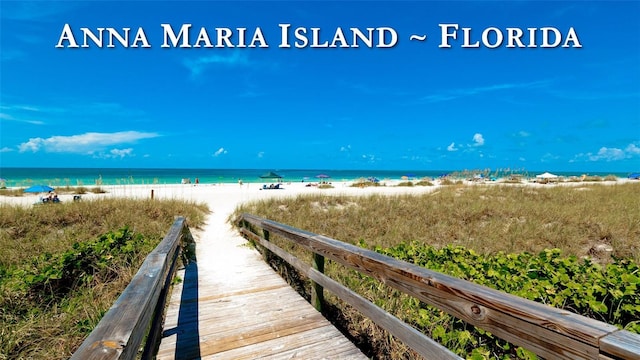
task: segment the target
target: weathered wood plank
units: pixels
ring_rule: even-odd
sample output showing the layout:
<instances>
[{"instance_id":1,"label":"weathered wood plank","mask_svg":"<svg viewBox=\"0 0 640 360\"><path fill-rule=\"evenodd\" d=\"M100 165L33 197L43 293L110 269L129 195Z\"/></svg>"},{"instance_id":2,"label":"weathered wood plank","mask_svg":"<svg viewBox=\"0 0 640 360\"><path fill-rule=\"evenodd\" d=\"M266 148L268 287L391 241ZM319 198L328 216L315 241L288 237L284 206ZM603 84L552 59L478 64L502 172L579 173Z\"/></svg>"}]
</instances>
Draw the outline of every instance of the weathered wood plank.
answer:
<instances>
[{"instance_id":1,"label":"weathered wood plank","mask_svg":"<svg viewBox=\"0 0 640 360\"><path fill-rule=\"evenodd\" d=\"M604 337L600 341L600 348L603 355L616 357L626 359L640 360L640 337L637 335L628 331L620 330Z\"/></svg>"},{"instance_id":2,"label":"weathered wood plank","mask_svg":"<svg viewBox=\"0 0 640 360\"><path fill-rule=\"evenodd\" d=\"M248 214L243 214L243 220L265 230L270 233L293 241L309 250L377 279L382 282L439 308L467 322L485 329L506 340L529 349L546 358L597 358L599 353L600 339L619 330L614 326L573 313L531 301L400 261L359 247Z\"/></svg>"},{"instance_id":3,"label":"weathered wood plank","mask_svg":"<svg viewBox=\"0 0 640 360\"><path fill-rule=\"evenodd\" d=\"M323 286L328 290L332 292L355 308L369 318L375 323L387 330L408 346L421 355L426 358L449 359L461 359L459 357L440 344L369 301L341 284L323 274L294 256L288 253L274 244L263 239L259 239L260 244L279 256L315 282Z\"/></svg>"},{"instance_id":4,"label":"weathered wood plank","mask_svg":"<svg viewBox=\"0 0 640 360\"><path fill-rule=\"evenodd\" d=\"M225 299L214 304L200 305L197 313L191 312L180 315L180 320L183 324L190 321L200 323L200 336L226 331L226 328L237 329L239 318L242 318L242 328L246 329L263 324L266 320L270 321L281 316L283 321L292 321L320 315L316 312L300 307L302 301L303 306L309 305L301 298L296 300L283 291L260 294L256 297L240 297L236 299ZM165 328L173 324L165 322ZM276 304L273 299L280 299ZM315 317L315 320L320 320L320 317Z\"/></svg>"},{"instance_id":5,"label":"weathered wood plank","mask_svg":"<svg viewBox=\"0 0 640 360\"><path fill-rule=\"evenodd\" d=\"M157 359L218 359L267 358L278 359L285 358L316 359L327 358L326 354L337 354L336 358L366 359L363 354L276 273L253 250L248 254L244 250L237 252L233 249L225 249L223 266L218 266L216 260L208 258L206 273L202 271L174 288L167 312L165 324L165 334L157 354ZM190 344L197 343L197 347L180 347L180 342ZM182 298L191 289L191 295ZM205 268L201 260L199 269ZM189 331L197 326L198 331Z\"/></svg>"},{"instance_id":6,"label":"weathered wood plank","mask_svg":"<svg viewBox=\"0 0 640 360\"><path fill-rule=\"evenodd\" d=\"M325 352L333 347L338 348L343 348L347 352L352 352L350 358L357 359L367 359L360 353L352 353L353 345L343 340L344 338L336 329L329 325L326 326L297 332L255 343L250 346L238 347L221 352L205 355L202 359L232 359L236 360L247 359L327 359Z\"/></svg>"},{"instance_id":7,"label":"weathered wood plank","mask_svg":"<svg viewBox=\"0 0 640 360\"><path fill-rule=\"evenodd\" d=\"M147 257L129 285L125 289L121 295L103 317L96 327L71 357L71 359L133 359L138 352L140 345L152 318L159 297L174 258L174 254L177 249L182 229L184 225L184 218L177 218L168 233L158 246Z\"/></svg>"}]
</instances>

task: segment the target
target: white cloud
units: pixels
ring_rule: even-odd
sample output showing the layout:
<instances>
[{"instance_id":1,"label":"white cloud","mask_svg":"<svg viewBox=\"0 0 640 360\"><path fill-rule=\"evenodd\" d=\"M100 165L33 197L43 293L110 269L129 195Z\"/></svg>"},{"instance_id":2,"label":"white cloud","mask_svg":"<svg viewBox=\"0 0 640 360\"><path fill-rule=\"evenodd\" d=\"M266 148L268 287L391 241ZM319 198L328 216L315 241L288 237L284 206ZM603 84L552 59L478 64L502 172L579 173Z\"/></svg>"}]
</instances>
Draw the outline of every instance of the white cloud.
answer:
<instances>
[{"instance_id":1,"label":"white cloud","mask_svg":"<svg viewBox=\"0 0 640 360\"><path fill-rule=\"evenodd\" d=\"M480 87L455 89L436 94L427 95L422 98L423 101L432 103L435 102L441 102L456 99L461 97L472 96L492 92L504 90L523 89L539 88L547 86L550 82L548 81L534 81L536 82L522 83L510 83L498 84Z\"/></svg>"},{"instance_id":2,"label":"white cloud","mask_svg":"<svg viewBox=\"0 0 640 360\"><path fill-rule=\"evenodd\" d=\"M627 159L637 156L640 156L640 147L634 144L629 144L625 149L601 147L596 154L591 153L583 154L579 154L587 157L591 161L615 161Z\"/></svg>"},{"instance_id":3,"label":"white cloud","mask_svg":"<svg viewBox=\"0 0 640 360\"><path fill-rule=\"evenodd\" d=\"M626 152L631 155L640 155L640 147L634 144L629 144L626 149Z\"/></svg>"},{"instance_id":4,"label":"white cloud","mask_svg":"<svg viewBox=\"0 0 640 360\"><path fill-rule=\"evenodd\" d=\"M0 153L2 153L14 151L14 150L8 147L2 147L4 148L0 148Z\"/></svg>"},{"instance_id":5,"label":"white cloud","mask_svg":"<svg viewBox=\"0 0 640 360\"><path fill-rule=\"evenodd\" d=\"M456 144L455 142L451 142L451 144L447 146L446 151L453 152L458 151L462 149L463 152L471 152L475 151L474 147L484 146L485 140L482 134L476 132L473 137L473 143L469 144Z\"/></svg>"},{"instance_id":6,"label":"white cloud","mask_svg":"<svg viewBox=\"0 0 640 360\"><path fill-rule=\"evenodd\" d=\"M601 147L596 155L589 155L590 160L594 161L603 160L609 161L616 160L623 160L626 156L624 150L617 148L613 148Z\"/></svg>"},{"instance_id":7,"label":"white cloud","mask_svg":"<svg viewBox=\"0 0 640 360\"><path fill-rule=\"evenodd\" d=\"M133 156L133 150L132 148L128 148L126 149L111 149L109 152L105 153L96 154L95 157L98 158L119 158L121 159L127 156Z\"/></svg>"},{"instance_id":8,"label":"white cloud","mask_svg":"<svg viewBox=\"0 0 640 360\"><path fill-rule=\"evenodd\" d=\"M43 122L38 120L22 119L17 118L9 114L5 113L0 113L0 120L11 121L21 122L39 125L43 124Z\"/></svg>"},{"instance_id":9,"label":"white cloud","mask_svg":"<svg viewBox=\"0 0 640 360\"><path fill-rule=\"evenodd\" d=\"M46 152L92 154L101 151L110 146L127 143L134 143L139 140L161 136L156 133L152 133L132 131L123 131L125 132L105 133L100 133L92 132L78 135L64 136L54 136L47 138L32 138L25 142L19 145L19 152L25 152L29 151L36 152L42 150Z\"/></svg>"},{"instance_id":10,"label":"white cloud","mask_svg":"<svg viewBox=\"0 0 640 360\"><path fill-rule=\"evenodd\" d=\"M363 159L370 163L373 163L379 160L375 155L371 154L365 154L361 155Z\"/></svg>"},{"instance_id":11,"label":"white cloud","mask_svg":"<svg viewBox=\"0 0 640 360\"><path fill-rule=\"evenodd\" d=\"M224 154L227 154L227 150L226 150L222 147L218 149L214 154L215 157L217 157Z\"/></svg>"},{"instance_id":12,"label":"white cloud","mask_svg":"<svg viewBox=\"0 0 640 360\"><path fill-rule=\"evenodd\" d=\"M584 159L595 162L598 161L618 161L632 158L636 157L640 157L640 147L632 142L624 148L617 148L601 147L596 154L590 152L577 154L571 162L579 161Z\"/></svg>"},{"instance_id":13,"label":"white cloud","mask_svg":"<svg viewBox=\"0 0 640 360\"><path fill-rule=\"evenodd\" d=\"M192 76L198 76L207 68L213 65L236 66L246 66L250 65L247 55L237 51L228 56L218 55L205 56L193 59L185 59L183 63L190 71Z\"/></svg>"},{"instance_id":14,"label":"white cloud","mask_svg":"<svg viewBox=\"0 0 640 360\"><path fill-rule=\"evenodd\" d=\"M474 146L480 146L484 145L485 141L482 134L478 133L477 133L473 135Z\"/></svg>"},{"instance_id":15,"label":"white cloud","mask_svg":"<svg viewBox=\"0 0 640 360\"><path fill-rule=\"evenodd\" d=\"M346 145L348 146L342 146L340 149L341 152L347 152L351 150L351 145Z\"/></svg>"},{"instance_id":16,"label":"white cloud","mask_svg":"<svg viewBox=\"0 0 640 360\"><path fill-rule=\"evenodd\" d=\"M258 152L257 157L259 158L263 158L264 156L264 152L262 151L260 152Z\"/></svg>"}]
</instances>

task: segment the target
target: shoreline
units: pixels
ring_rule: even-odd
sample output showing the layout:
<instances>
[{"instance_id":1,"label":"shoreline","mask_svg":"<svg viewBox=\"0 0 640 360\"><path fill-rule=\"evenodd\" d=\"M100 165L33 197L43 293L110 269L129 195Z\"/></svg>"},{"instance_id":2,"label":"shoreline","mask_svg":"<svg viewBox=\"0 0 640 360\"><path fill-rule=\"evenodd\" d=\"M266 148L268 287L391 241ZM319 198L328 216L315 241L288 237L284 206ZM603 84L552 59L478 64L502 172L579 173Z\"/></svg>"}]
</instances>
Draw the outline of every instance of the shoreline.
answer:
<instances>
[{"instance_id":1,"label":"shoreline","mask_svg":"<svg viewBox=\"0 0 640 360\"><path fill-rule=\"evenodd\" d=\"M250 201L278 197L289 197L301 195L343 195L348 196L387 195L418 195L433 192L443 187L462 185L467 186L524 186L548 188L558 186L568 186L611 185L630 183L640 183L640 181L617 177L616 181L555 181L543 184L529 181L522 181L518 183L499 181L490 181L454 180L452 185L440 179L431 181L432 185L414 185L420 180L381 180L378 186L368 186L362 187L352 186L356 181L328 181L332 188L320 188L316 186L310 186L310 182L280 182L281 189L262 189L263 185L275 183L264 181L259 183L177 184L139 184L61 187L65 190L83 187L87 192L81 195L82 200L121 197L141 199L178 199L208 204L212 210L221 207L230 212L240 204ZM36 194L26 193L20 196L0 195L0 205L23 205L27 206L40 203L39 199L43 194ZM65 192L57 193L62 203L73 202L74 193ZM90 191L96 188L102 189L105 193L94 193ZM409 181L413 182L414 186L398 186ZM7 190L19 190L23 187L14 187ZM319 184L316 180L313 184Z\"/></svg>"},{"instance_id":2,"label":"shoreline","mask_svg":"<svg viewBox=\"0 0 640 360\"><path fill-rule=\"evenodd\" d=\"M26 187L37 184L43 184L54 187L79 186L138 185L164 185L188 183L213 184L236 184L240 182L257 184L276 180L260 178L270 170L250 169L125 169L58 168L0 168L0 188L4 186L9 188ZM527 181L533 179L543 171L527 171L523 169L499 169L492 171L488 169L442 170L334 170L311 169L279 169L274 171L281 177L281 181L289 183L326 181L343 182L357 181L359 179L376 178L382 181L409 180L417 181L425 179L432 181L448 176L454 180L469 179L480 176L484 179L502 180L517 177ZM602 172L554 171L561 179L578 179L583 177L604 178L614 177L620 179L629 177L632 172Z\"/></svg>"}]
</instances>

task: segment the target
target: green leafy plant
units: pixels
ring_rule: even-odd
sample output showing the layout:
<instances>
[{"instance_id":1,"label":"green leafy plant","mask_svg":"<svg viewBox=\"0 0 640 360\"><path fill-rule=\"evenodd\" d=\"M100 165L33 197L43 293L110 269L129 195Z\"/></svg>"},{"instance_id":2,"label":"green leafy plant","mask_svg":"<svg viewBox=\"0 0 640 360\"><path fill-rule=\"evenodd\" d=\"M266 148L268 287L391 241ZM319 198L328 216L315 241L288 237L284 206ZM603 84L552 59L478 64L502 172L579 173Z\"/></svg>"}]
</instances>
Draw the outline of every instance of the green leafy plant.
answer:
<instances>
[{"instance_id":1,"label":"green leafy plant","mask_svg":"<svg viewBox=\"0 0 640 360\"><path fill-rule=\"evenodd\" d=\"M605 266L592 262L589 258L580 259L572 255L563 257L559 249L547 249L536 255L528 253L509 254L502 252L492 255L482 255L459 246L449 246L439 249L412 241L388 248L374 247L377 252L440 272L532 300L575 312L602 321L613 324L633 332L640 333L637 319L640 315L640 296L638 291L640 266L632 260L616 258ZM536 358L530 352L510 345L480 329L470 329L463 322L424 305L419 305L418 311L410 311L417 305L407 302L399 312L406 315L405 321L412 323L446 346L462 355L474 353L476 358L486 347L477 348L478 344L496 344L488 348L494 353L526 359Z\"/></svg>"}]
</instances>

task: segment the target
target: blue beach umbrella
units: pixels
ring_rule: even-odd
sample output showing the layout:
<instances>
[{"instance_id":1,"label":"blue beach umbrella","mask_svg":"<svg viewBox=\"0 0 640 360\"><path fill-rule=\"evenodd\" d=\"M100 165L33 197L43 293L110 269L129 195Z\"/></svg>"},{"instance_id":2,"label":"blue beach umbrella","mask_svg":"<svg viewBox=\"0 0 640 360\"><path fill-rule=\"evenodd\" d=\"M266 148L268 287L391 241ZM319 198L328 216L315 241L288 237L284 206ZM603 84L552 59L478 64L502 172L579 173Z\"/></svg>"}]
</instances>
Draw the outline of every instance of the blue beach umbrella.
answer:
<instances>
[{"instance_id":1,"label":"blue beach umbrella","mask_svg":"<svg viewBox=\"0 0 640 360\"><path fill-rule=\"evenodd\" d=\"M45 192L54 191L54 188L51 187L46 185L35 185L25 189L24 192L29 193L38 193Z\"/></svg>"}]
</instances>

